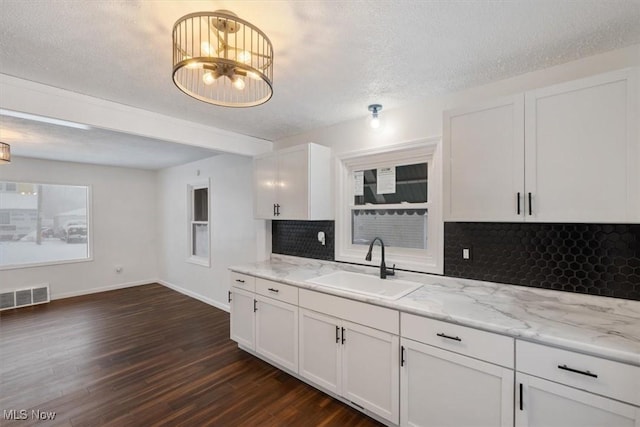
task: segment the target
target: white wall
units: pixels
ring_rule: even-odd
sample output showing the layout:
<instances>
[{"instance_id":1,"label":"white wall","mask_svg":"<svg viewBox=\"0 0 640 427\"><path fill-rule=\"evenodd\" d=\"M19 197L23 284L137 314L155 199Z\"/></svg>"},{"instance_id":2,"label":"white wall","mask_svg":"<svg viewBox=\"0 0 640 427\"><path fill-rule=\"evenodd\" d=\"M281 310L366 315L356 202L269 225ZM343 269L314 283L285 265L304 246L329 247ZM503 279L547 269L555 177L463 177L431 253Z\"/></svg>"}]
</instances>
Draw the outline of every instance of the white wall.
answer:
<instances>
[{"instance_id":1,"label":"white wall","mask_svg":"<svg viewBox=\"0 0 640 427\"><path fill-rule=\"evenodd\" d=\"M460 106L472 105L477 102L524 91L622 68L640 65L640 45L634 45L629 47L578 60L553 67L529 73L451 94L437 97L427 97L423 100L392 110L382 110L381 117L386 127L383 132L375 132L368 127L367 105L362 105L362 118L341 123L334 126L323 128L275 141L274 150L309 142L313 142L332 147L334 154L338 154L362 149L393 145L397 143L438 136L442 135L442 114L444 110Z\"/></svg>"},{"instance_id":2,"label":"white wall","mask_svg":"<svg viewBox=\"0 0 640 427\"><path fill-rule=\"evenodd\" d=\"M228 311L227 294L229 287L229 273L227 268L231 265L252 262L264 257L259 248L264 248L265 232L265 222L253 219L252 158L236 155L221 155L183 165L161 170L158 176L158 234L162 236L158 247L160 283ZM202 181L210 178L210 211L211 267L205 267L187 262L188 253L187 214L187 184Z\"/></svg>"},{"instance_id":3,"label":"white wall","mask_svg":"<svg viewBox=\"0 0 640 427\"><path fill-rule=\"evenodd\" d=\"M61 184L90 185L92 202L91 212L93 251L93 261L13 269L0 271L0 290L26 287L36 284L49 283L52 299L153 282L157 279L156 236L156 172L133 169L14 157L11 164L0 167L0 180ZM115 265L123 266L122 273L116 273Z\"/></svg>"}]
</instances>

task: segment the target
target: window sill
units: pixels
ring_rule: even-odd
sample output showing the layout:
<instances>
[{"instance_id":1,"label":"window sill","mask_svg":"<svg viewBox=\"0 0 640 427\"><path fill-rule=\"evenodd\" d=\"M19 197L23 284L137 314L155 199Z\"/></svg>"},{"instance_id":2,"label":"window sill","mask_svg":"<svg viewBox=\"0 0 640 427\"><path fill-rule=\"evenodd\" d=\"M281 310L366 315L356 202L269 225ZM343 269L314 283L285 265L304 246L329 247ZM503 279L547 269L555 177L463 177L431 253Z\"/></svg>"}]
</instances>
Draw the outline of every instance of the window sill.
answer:
<instances>
[{"instance_id":1,"label":"window sill","mask_svg":"<svg viewBox=\"0 0 640 427\"><path fill-rule=\"evenodd\" d=\"M186 259L187 262L193 264L209 268L210 266L210 260L206 258L196 257L190 257Z\"/></svg>"}]
</instances>

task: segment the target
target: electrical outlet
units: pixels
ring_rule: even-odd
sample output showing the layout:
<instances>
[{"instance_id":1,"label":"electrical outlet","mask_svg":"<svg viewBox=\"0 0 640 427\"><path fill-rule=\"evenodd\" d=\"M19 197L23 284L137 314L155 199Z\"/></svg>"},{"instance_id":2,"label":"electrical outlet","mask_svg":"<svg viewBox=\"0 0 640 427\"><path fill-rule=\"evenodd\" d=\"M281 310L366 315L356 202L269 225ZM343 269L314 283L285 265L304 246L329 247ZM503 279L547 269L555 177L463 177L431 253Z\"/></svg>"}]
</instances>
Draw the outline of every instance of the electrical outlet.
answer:
<instances>
[{"instance_id":1,"label":"electrical outlet","mask_svg":"<svg viewBox=\"0 0 640 427\"><path fill-rule=\"evenodd\" d=\"M463 248L462 251L462 258L465 260L470 260L471 258L471 248Z\"/></svg>"}]
</instances>

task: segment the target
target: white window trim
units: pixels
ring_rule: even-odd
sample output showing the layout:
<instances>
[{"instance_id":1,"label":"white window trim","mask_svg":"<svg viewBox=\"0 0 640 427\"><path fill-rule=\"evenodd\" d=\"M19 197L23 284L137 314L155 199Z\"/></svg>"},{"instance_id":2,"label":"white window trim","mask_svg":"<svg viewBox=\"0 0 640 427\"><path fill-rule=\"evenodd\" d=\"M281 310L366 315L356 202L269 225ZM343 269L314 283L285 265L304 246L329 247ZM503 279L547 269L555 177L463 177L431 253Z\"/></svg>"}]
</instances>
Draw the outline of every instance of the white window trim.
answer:
<instances>
[{"instance_id":1,"label":"white window trim","mask_svg":"<svg viewBox=\"0 0 640 427\"><path fill-rule=\"evenodd\" d=\"M426 251L420 250L385 247L386 265L390 268L394 263L398 269L437 274L443 274L443 240L444 226L442 218L441 137L412 141L391 146L357 151L336 156L336 223L335 260L340 261L375 266L380 265L380 252L374 249L373 261L369 262L365 261L367 246L351 244L351 210L353 206L353 184L349 173L357 168L367 168L382 167L401 162L415 163L428 162L428 203L419 205L428 208L428 247Z\"/></svg>"},{"instance_id":2,"label":"white window trim","mask_svg":"<svg viewBox=\"0 0 640 427\"><path fill-rule=\"evenodd\" d=\"M190 263L206 267L211 267L211 226L210 222L211 218L211 192L210 179L193 182L188 184L187 185L187 256L186 261ZM207 224L208 238L207 242L208 246L208 257L200 257L192 254L193 246L193 224ZM207 221L193 221L194 201L193 195L195 190L205 188L207 189Z\"/></svg>"},{"instance_id":3,"label":"white window trim","mask_svg":"<svg viewBox=\"0 0 640 427\"><path fill-rule=\"evenodd\" d=\"M0 271L27 268L47 266L89 262L93 262L93 218L92 214L93 210L92 193L92 185L90 184L65 183L40 181L36 182L24 181L4 180L4 182L21 183L35 185L57 185L62 186L85 187L87 188L87 219L88 227L87 234L87 258L81 258L33 263L10 264L0 266Z\"/></svg>"}]
</instances>

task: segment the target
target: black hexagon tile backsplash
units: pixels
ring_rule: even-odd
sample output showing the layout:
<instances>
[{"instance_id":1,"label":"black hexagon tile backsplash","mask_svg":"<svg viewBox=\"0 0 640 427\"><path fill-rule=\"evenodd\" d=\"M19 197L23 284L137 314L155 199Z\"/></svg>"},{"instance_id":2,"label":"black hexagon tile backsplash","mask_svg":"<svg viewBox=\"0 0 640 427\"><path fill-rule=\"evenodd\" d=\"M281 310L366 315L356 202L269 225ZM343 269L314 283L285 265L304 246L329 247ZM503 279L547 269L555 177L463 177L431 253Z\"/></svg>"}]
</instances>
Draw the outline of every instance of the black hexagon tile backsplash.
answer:
<instances>
[{"instance_id":1,"label":"black hexagon tile backsplash","mask_svg":"<svg viewBox=\"0 0 640 427\"><path fill-rule=\"evenodd\" d=\"M445 251L444 274L450 276L605 296L636 300L640 300L640 224L560 224L538 223L445 223ZM465 260L462 256L463 248L471 248L471 259Z\"/></svg>"},{"instance_id":2,"label":"black hexagon tile backsplash","mask_svg":"<svg viewBox=\"0 0 640 427\"><path fill-rule=\"evenodd\" d=\"M305 221L283 220L274 220L272 223L272 253L325 260L334 260L334 221ZM318 234L321 230L325 233L325 246L318 241Z\"/></svg>"}]
</instances>

